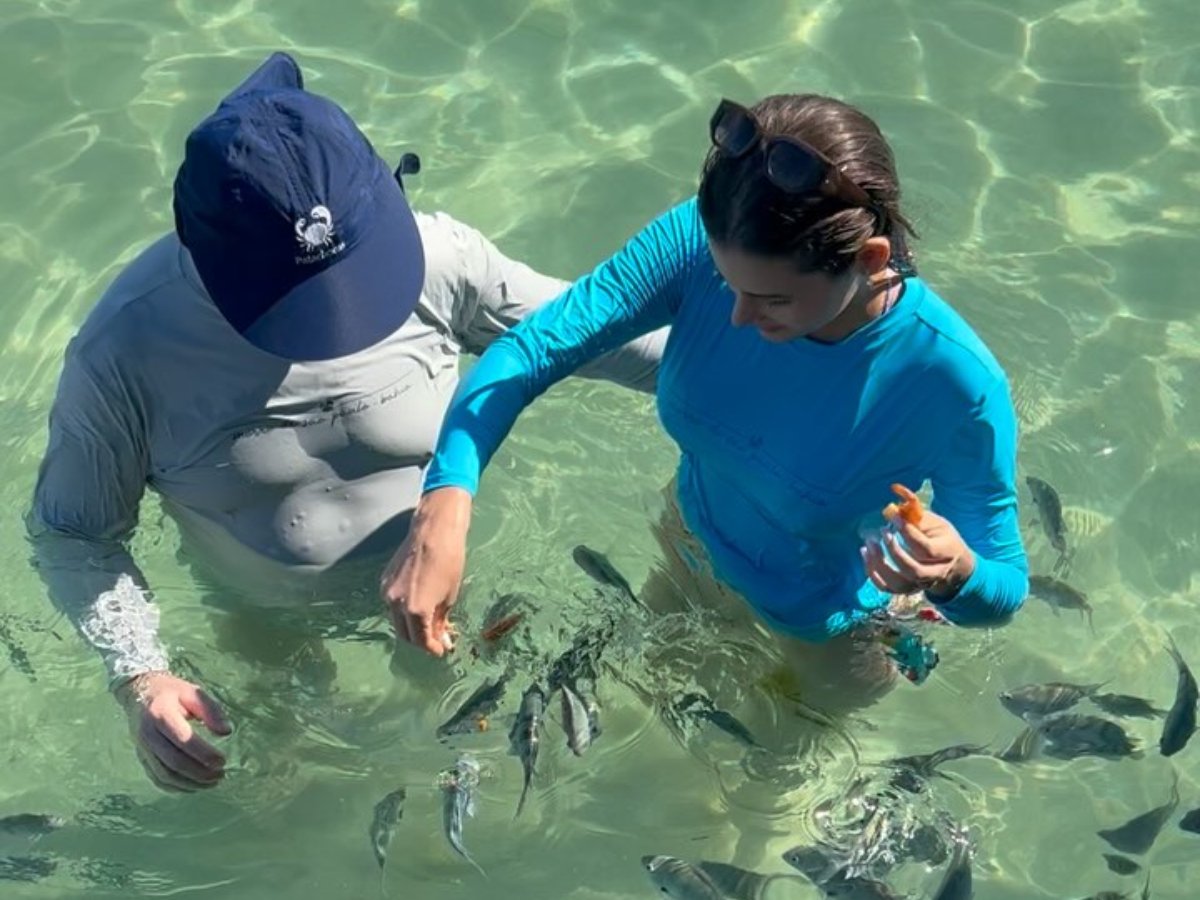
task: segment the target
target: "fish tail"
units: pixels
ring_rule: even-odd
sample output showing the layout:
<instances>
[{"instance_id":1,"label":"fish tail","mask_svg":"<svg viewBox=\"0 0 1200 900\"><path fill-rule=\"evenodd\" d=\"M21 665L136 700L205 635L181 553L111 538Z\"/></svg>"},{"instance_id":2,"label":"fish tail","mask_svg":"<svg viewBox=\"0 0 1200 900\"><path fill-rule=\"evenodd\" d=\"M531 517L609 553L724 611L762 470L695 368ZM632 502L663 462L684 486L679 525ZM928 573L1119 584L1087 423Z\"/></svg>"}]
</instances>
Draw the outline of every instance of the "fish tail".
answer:
<instances>
[{"instance_id":1,"label":"fish tail","mask_svg":"<svg viewBox=\"0 0 1200 900\"><path fill-rule=\"evenodd\" d=\"M1184 669L1186 664L1179 650L1172 634L1168 632L1166 648L1180 670Z\"/></svg>"},{"instance_id":2,"label":"fish tail","mask_svg":"<svg viewBox=\"0 0 1200 900\"><path fill-rule=\"evenodd\" d=\"M514 820L519 817L524 807L526 801L530 783L529 775L527 773L514 816Z\"/></svg>"},{"instance_id":3,"label":"fish tail","mask_svg":"<svg viewBox=\"0 0 1200 900\"><path fill-rule=\"evenodd\" d=\"M485 871L463 847L460 852L464 859L470 863L486 880L488 877Z\"/></svg>"}]
</instances>

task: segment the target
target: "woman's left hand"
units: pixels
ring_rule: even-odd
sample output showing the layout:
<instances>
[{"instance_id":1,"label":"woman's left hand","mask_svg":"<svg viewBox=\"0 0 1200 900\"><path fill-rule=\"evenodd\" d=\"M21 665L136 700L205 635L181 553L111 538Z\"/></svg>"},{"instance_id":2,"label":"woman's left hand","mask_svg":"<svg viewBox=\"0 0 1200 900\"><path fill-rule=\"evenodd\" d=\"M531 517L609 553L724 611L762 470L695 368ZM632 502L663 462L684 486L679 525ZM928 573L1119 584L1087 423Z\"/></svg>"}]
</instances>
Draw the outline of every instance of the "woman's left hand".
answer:
<instances>
[{"instance_id":1,"label":"woman's left hand","mask_svg":"<svg viewBox=\"0 0 1200 900\"><path fill-rule=\"evenodd\" d=\"M890 564L878 543L870 540L861 550L868 578L880 589L896 594L907 594L922 590L933 597L953 595L975 570L975 556L952 524L945 518L925 509L918 524L909 523L897 515L890 519L894 528L886 530L883 540L892 559ZM897 538L897 532L904 537L903 545Z\"/></svg>"}]
</instances>

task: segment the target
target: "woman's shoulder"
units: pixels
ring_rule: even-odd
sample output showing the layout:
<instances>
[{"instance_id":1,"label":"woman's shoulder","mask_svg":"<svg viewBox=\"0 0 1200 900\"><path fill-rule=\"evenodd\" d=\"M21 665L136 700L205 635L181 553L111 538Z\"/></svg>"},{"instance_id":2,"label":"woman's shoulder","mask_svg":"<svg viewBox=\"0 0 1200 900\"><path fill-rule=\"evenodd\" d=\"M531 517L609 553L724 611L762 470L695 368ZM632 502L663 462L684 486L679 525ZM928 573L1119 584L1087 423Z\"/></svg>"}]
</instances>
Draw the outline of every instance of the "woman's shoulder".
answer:
<instances>
[{"instance_id":1,"label":"woman's shoulder","mask_svg":"<svg viewBox=\"0 0 1200 900\"><path fill-rule=\"evenodd\" d=\"M936 356L941 368L946 367L970 379L988 385L1006 377L1004 369L991 349L962 313L949 304L923 280L917 279L922 296L915 315L921 326L932 332L935 337Z\"/></svg>"}]
</instances>

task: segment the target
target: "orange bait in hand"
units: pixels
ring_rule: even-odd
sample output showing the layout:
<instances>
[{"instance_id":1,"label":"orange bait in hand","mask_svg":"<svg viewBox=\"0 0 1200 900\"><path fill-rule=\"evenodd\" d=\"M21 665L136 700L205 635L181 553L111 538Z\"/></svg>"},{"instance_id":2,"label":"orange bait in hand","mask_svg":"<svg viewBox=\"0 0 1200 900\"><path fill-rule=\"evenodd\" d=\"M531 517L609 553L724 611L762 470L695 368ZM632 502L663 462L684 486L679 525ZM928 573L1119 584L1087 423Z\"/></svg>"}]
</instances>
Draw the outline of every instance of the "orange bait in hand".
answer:
<instances>
[{"instance_id":1,"label":"orange bait in hand","mask_svg":"<svg viewBox=\"0 0 1200 900\"><path fill-rule=\"evenodd\" d=\"M900 503L889 503L882 511L884 518L890 520L897 516L909 524L916 525L920 523L924 511L920 500L915 493L902 484L897 483L891 485L892 491L901 499Z\"/></svg>"}]
</instances>

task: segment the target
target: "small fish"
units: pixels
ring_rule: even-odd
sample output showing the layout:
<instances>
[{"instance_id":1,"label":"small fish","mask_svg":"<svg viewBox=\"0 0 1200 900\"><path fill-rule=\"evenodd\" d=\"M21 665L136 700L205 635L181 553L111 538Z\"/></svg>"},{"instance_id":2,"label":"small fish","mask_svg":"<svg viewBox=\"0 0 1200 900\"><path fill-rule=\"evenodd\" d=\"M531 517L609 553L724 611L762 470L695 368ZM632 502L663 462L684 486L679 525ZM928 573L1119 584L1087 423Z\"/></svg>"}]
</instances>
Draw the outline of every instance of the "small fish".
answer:
<instances>
[{"instance_id":1,"label":"small fish","mask_svg":"<svg viewBox=\"0 0 1200 900\"><path fill-rule=\"evenodd\" d=\"M0 618L0 643L3 643L8 653L9 660L14 669L21 672L31 680L37 681L35 672L27 652L22 646L9 627L9 622L13 621L13 617L7 615Z\"/></svg>"},{"instance_id":2,"label":"small fish","mask_svg":"<svg viewBox=\"0 0 1200 900\"><path fill-rule=\"evenodd\" d=\"M872 878L848 874L845 870L837 873L819 887L826 898L840 898L840 900L904 900L903 896L895 891L883 882Z\"/></svg>"},{"instance_id":3,"label":"small fish","mask_svg":"<svg viewBox=\"0 0 1200 900\"><path fill-rule=\"evenodd\" d=\"M942 775L937 769L944 763L983 753L986 749L983 745L957 744L926 754L897 758L886 761L882 764L897 770L891 781L892 786L914 793L922 792L927 781L937 775Z\"/></svg>"},{"instance_id":4,"label":"small fish","mask_svg":"<svg viewBox=\"0 0 1200 900\"><path fill-rule=\"evenodd\" d=\"M1118 828L1101 830L1097 832L1100 837L1117 850L1131 855L1143 855L1153 846L1154 842L1169 818L1173 815L1180 801L1180 795L1178 789L1178 775L1174 774L1171 796L1165 804L1133 818Z\"/></svg>"},{"instance_id":5,"label":"small fish","mask_svg":"<svg viewBox=\"0 0 1200 900\"><path fill-rule=\"evenodd\" d=\"M523 808L535 769L540 742L539 732L545 713L546 697L539 684L535 682L523 693L519 710L509 734L511 752L521 760L524 776L523 787L514 817L519 816Z\"/></svg>"},{"instance_id":6,"label":"small fish","mask_svg":"<svg viewBox=\"0 0 1200 900\"><path fill-rule=\"evenodd\" d=\"M799 876L779 875L765 875L725 863L709 861L700 861L695 864L695 868L709 879L723 897L733 900L761 900L769 896L768 892L775 883L782 882L800 883L804 881Z\"/></svg>"},{"instance_id":7,"label":"small fish","mask_svg":"<svg viewBox=\"0 0 1200 900\"><path fill-rule=\"evenodd\" d=\"M1021 718L1040 717L1063 711L1075 705L1080 701L1091 696L1102 686L1101 684L1081 685L1067 683L1051 682L1052 683L1026 685L999 694L1000 702L1008 711Z\"/></svg>"},{"instance_id":8,"label":"small fish","mask_svg":"<svg viewBox=\"0 0 1200 900\"><path fill-rule=\"evenodd\" d=\"M1135 874L1141 870L1141 866L1135 861L1123 856L1105 853L1103 857L1109 870L1119 875L1125 876Z\"/></svg>"},{"instance_id":9,"label":"small fish","mask_svg":"<svg viewBox=\"0 0 1200 900\"><path fill-rule=\"evenodd\" d=\"M487 717L497 709L507 687L508 676L504 675L494 681L487 681L473 692L452 716L436 729L436 737L443 738L457 734L477 732L486 729Z\"/></svg>"},{"instance_id":10,"label":"small fish","mask_svg":"<svg viewBox=\"0 0 1200 900\"><path fill-rule=\"evenodd\" d=\"M964 828L956 832L953 838L953 850L950 863L940 885L933 896L933 900L969 900L974 896L971 863L971 850L968 834Z\"/></svg>"},{"instance_id":11,"label":"small fish","mask_svg":"<svg viewBox=\"0 0 1200 900\"><path fill-rule=\"evenodd\" d=\"M801 872L815 884L820 885L827 881L843 867L837 859L831 849L814 846L800 845L788 850L782 854L782 859L789 865Z\"/></svg>"},{"instance_id":12,"label":"small fish","mask_svg":"<svg viewBox=\"0 0 1200 900\"><path fill-rule=\"evenodd\" d=\"M676 712L706 721L745 745L753 748L761 746L742 722L726 711L716 708L711 698L697 692L691 692L683 696L675 705Z\"/></svg>"},{"instance_id":13,"label":"small fish","mask_svg":"<svg viewBox=\"0 0 1200 900\"><path fill-rule=\"evenodd\" d=\"M1120 725L1112 721L1089 715L1063 713L1044 720L1037 726L1043 740L1043 751L1046 755L1061 759L1072 759L1082 756L1091 755L1107 758L1138 757L1142 755L1133 741Z\"/></svg>"},{"instance_id":14,"label":"small fish","mask_svg":"<svg viewBox=\"0 0 1200 900\"><path fill-rule=\"evenodd\" d=\"M1159 744L1162 755L1168 757L1174 755L1184 748L1196 730L1197 720L1197 701L1200 696L1196 681L1190 669L1180 653L1172 637L1168 635L1170 643L1167 648L1178 669L1177 689L1174 702L1166 717Z\"/></svg>"},{"instance_id":15,"label":"small fish","mask_svg":"<svg viewBox=\"0 0 1200 900\"><path fill-rule=\"evenodd\" d=\"M1134 900L1133 896L1125 892L1107 891L1106 890L1083 899L1086 900ZM1146 882L1141 894L1141 900L1150 900L1150 873L1148 870Z\"/></svg>"},{"instance_id":16,"label":"small fish","mask_svg":"<svg viewBox=\"0 0 1200 900\"><path fill-rule=\"evenodd\" d=\"M605 555L581 544L573 548L572 557L576 564L587 574L598 583L616 588L636 603L641 604L630 584L613 565Z\"/></svg>"},{"instance_id":17,"label":"small fish","mask_svg":"<svg viewBox=\"0 0 1200 900\"><path fill-rule=\"evenodd\" d=\"M21 813L0 818L0 833L4 833L32 838L37 838L61 828L67 824L67 820L61 816L43 814Z\"/></svg>"},{"instance_id":18,"label":"small fish","mask_svg":"<svg viewBox=\"0 0 1200 900\"><path fill-rule=\"evenodd\" d=\"M902 857L911 861L927 863L934 866L938 866L945 862L949 854L949 849L946 841L935 826L923 822L904 838L900 851Z\"/></svg>"},{"instance_id":19,"label":"small fish","mask_svg":"<svg viewBox=\"0 0 1200 900\"><path fill-rule=\"evenodd\" d=\"M592 728L587 708L574 689L571 684L563 683L561 687L562 723L567 739L568 746L576 756L582 756L591 744Z\"/></svg>"},{"instance_id":20,"label":"small fish","mask_svg":"<svg viewBox=\"0 0 1200 900\"><path fill-rule=\"evenodd\" d=\"M1103 693L1090 696L1091 702L1109 714L1123 717L1156 718L1165 716L1167 711L1156 707L1148 700L1134 696L1122 694Z\"/></svg>"},{"instance_id":21,"label":"small fish","mask_svg":"<svg viewBox=\"0 0 1200 900\"><path fill-rule=\"evenodd\" d=\"M645 855L641 861L648 874L651 881L663 896L677 900L723 900L723 894L711 878L697 868L675 857L660 855Z\"/></svg>"},{"instance_id":22,"label":"small fish","mask_svg":"<svg viewBox=\"0 0 1200 900\"><path fill-rule=\"evenodd\" d=\"M486 873L467 852L463 840L464 819L475 816L477 791L480 775L480 767L472 757L464 755L459 757L454 767L445 770L440 774L439 785L443 792L443 824L446 837L454 850L486 877Z\"/></svg>"},{"instance_id":23,"label":"small fish","mask_svg":"<svg viewBox=\"0 0 1200 900\"><path fill-rule=\"evenodd\" d=\"M407 792L403 786L385 795L375 806L373 818L369 833L373 852L379 866L382 870L386 862L387 850L395 829L402 817Z\"/></svg>"},{"instance_id":24,"label":"small fish","mask_svg":"<svg viewBox=\"0 0 1200 900\"><path fill-rule=\"evenodd\" d=\"M0 857L0 880L7 881L34 882L49 877L55 873L59 865L58 861L52 857L31 855L32 856L12 856Z\"/></svg>"},{"instance_id":25,"label":"small fish","mask_svg":"<svg viewBox=\"0 0 1200 900\"><path fill-rule=\"evenodd\" d=\"M547 678L547 689L551 693L559 689L563 683L575 683L584 678L594 683L599 676L599 666L601 658L614 634L614 626L610 620L599 625L588 626L578 633L570 646L551 664Z\"/></svg>"},{"instance_id":26,"label":"small fish","mask_svg":"<svg viewBox=\"0 0 1200 900\"><path fill-rule=\"evenodd\" d=\"M1026 481L1031 493L1044 532L1051 545L1060 554L1053 571L1056 575L1064 573L1069 567L1073 552L1068 548L1067 537L1068 527L1064 517L1061 500L1057 492L1050 484L1034 476L1027 476Z\"/></svg>"},{"instance_id":27,"label":"small fish","mask_svg":"<svg viewBox=\"0 0 1200 900\"><path fill-rule=\"evenodd\" d=\"M1020 733L1005 750L997 754L997 758L1009 762L1026 762L1038 755L1044 743L1040 728L1033 726L1028 726Z\"/></svg>"},{"instance_id":28,"label":"small fish","mask_svg":"<svg viewBox=\"0 0 1200 900\"><path fill-rule=\"evenodd\" d=\"M1087 621L1090 630L1094 635L1093 609L1088 599L1087 595L1063 581L1056 578L1033 574L1029 579L1030 595L1043 600L1055 608L1078 610L1083 618Z\"/></svg>"},{"instance_id":29,"label":"small fish","mask_svg":"<svg viewBox=\"0 0 1200 900\"><path fill-rule=\"evenodd\" d=\"M1185 814L1182 818L1179 825L1182 830L1192 833L1200 834L1200 807Z\"/></svg>"},{"instance_id":30,"label":"small fish","mask_svg":"<svg viewBox=\"0 0 1200 900\"><path fill-rule=\"evenodd\" d=\"M590 737L590 743L595 743L598 737L602 734L602 730L600 722L600 711L596 699L591 693L587 694L576 691L583 701L588 718Z\"/></svg>"}]
</instances>

